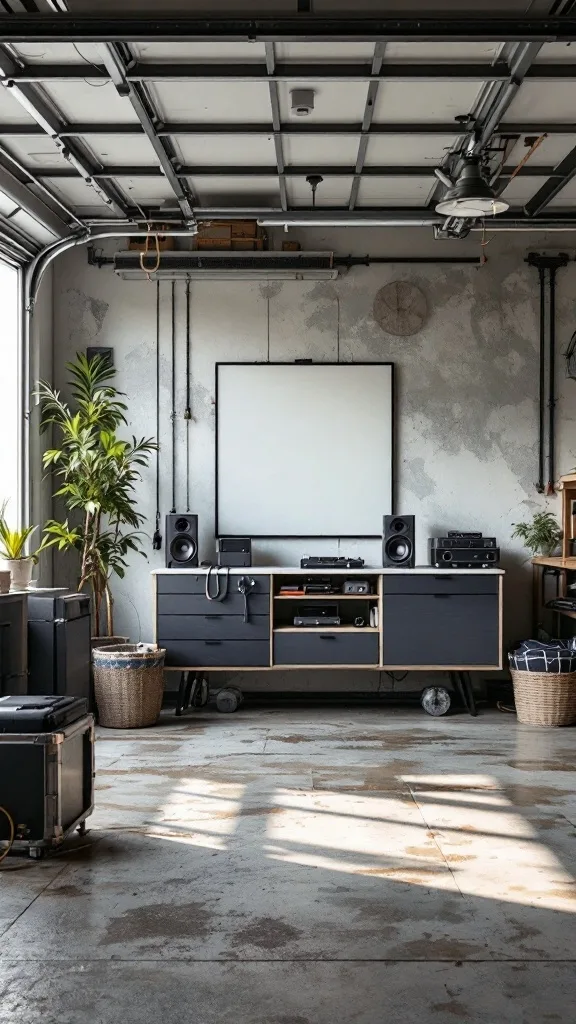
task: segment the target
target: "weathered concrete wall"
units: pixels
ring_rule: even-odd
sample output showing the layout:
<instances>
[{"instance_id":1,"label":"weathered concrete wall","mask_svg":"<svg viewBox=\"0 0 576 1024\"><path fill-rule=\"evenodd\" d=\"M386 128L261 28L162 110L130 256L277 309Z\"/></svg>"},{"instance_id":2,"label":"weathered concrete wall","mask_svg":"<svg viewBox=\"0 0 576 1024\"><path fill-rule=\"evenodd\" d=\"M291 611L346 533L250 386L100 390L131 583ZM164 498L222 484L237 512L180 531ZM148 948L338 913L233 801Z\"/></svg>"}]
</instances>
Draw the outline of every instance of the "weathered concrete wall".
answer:
<instances>
[{"instance_id":1,"label":"weathered concrete wall","mask_svg":"<svg viewBox=\"0 0 576 1024\"><path fill-rule=\"evenodd\" d=\"M527 634L530 628L530 577L523 549L510 539L511 524L544 504L533 488L537 472L538 301L537 274L523 263L527 244L514 244L508 237L491 242L489 262L483 268L436 265L378 265L357 269L333 283L192 282L191 316L193 393L190 484L193 510L199 512L201 558L214 554L214 363L223 360L289 360L297 358L335 359L339 334L341 360L393 360L397 369L398 511L417 514L417 561L425 563L427 537L453 528L480 529L499 538L507 571L505 625L508 640ZM64 362L89 344L113 345L119 385L128 395L131 434L151 436L155 431L155 285L146 282L128 283L117 279L110 268L89 268L84 252L71 250L55 265L55 361L57 385L65 385ZM414 281L427 293L430 318L417 336L399 339L385 334L372 318L372 302L380 285L398 278ZM163 565L164 553L154 552L148 542L148 562L136 557L125 580L115 585L118 628L135 639L149 639L152 630L150 568ZM171 506L170 385L170 283L163 283L161 346L161 513ZM576 461L573 427L576 416L576 382L564 379L562 364L558 368L558 472L570 471ZM400 252L405 236L399 231L383 242L382 233L349 233L308 239L311 245L332 245L337 252ZM575 327L573 293L576 274L573 265L558 276L558 350L560 355ZM177 282L177 409L183 412L185 401L184 282ZM259 542L256 552L258 563L296 564L303 550L300 542ZM177 505L185 507L185 423L180 413L177 420ZM149 470L138 490L150 537L155 524L154 469ZM363 555L370 564L379 565L380 544L343 542L342 550ZM460 248L464 254L478 253L478 235ZM320 539L313 549L324 552L328 545ZM446 256L445 246L430 251ZM353 486L354 466L348 476Z\"/></svg>"}]
</instances>

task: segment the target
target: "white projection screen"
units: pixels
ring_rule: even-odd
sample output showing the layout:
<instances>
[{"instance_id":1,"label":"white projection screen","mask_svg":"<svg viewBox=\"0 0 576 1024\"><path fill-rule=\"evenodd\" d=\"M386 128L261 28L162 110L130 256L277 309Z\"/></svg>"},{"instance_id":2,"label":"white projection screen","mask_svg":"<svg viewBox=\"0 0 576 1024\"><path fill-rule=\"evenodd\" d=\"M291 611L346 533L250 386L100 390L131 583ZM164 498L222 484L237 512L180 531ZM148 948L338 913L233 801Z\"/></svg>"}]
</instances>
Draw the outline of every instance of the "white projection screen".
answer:
<instances>
[{"instance_id":1,"label":"white projection screen","mask_svg":"<svg viewBox=\"0 0 576 1024\"><path fill-rule=\"evenodd\" d=\"M216 367L216 536L298 538L303 537L374 538L382 536L382 516L393 512L393 365L388 363L340 364L260 363L218 363Z\"/></svg>"}]
</instances>

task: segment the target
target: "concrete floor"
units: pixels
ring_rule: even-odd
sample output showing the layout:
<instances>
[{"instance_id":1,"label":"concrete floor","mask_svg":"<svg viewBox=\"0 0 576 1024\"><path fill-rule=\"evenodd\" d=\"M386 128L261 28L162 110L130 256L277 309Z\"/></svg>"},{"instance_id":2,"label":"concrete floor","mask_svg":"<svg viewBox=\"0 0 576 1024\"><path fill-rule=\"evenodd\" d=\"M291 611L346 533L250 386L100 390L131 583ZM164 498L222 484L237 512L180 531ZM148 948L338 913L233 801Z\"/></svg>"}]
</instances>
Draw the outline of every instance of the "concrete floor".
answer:
<instances>
[{"instance_id":1,"label":"concrete floor","mask_svg":"<svg viewBox=\"0 0 576 1024\"><path fill-rule=\"evenodd\" d=\"M463 715L433 721L417 709L308 709L242 711L234 717L201 711L186 719L165 718L158 728L129 734L101 729L98 745L97 804L88 839L74 841L71 850L39 865L10 859L0 879L0 1021L21 1024L182 1024L424 1024L543 1024L576 1021L576 792L575 730L542 730L519 726L512 715L488 711L475 720Z\"/></svg>"}]
</instances>

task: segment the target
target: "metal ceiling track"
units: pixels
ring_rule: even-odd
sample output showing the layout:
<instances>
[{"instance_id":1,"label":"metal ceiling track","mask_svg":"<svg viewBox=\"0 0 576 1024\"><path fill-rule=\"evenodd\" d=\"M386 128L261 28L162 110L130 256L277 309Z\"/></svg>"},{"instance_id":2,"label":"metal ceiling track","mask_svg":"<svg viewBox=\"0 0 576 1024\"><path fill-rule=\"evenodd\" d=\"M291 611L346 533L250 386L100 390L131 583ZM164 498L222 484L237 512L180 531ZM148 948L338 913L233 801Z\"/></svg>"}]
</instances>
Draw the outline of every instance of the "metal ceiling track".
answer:
<instances>
[{"instance_id":1,"label":"metal ceiling track","mask_svg":"<svg viewBox=\"0 0 576 1024\"><path fill-rule=\"evenodd\" d=\"M361 165L360 161L355 165L282 165L281 176L304 177L312 174L328 177L359 177L425 178L434 176L434 166L430 164L422 165ZM279 174L278 165L227 165L203 164L193 165L176 163L174 167L179 177L209 176L216 178L229 176L238 177L271 177ZM164 170L158 165L119 165L103 166L94 177L99 180L122 177L139 178L164 177ZM563 172L558 168L528 163L516 173L523 177L563 177ZM35 171L36 178L64 179L76 177L75 168L58 166L53 168L43 167ZM509 179L516 169L512 167L505 167L500 174L500 178Z\"/></svg>"},{"instance_id":2,"label":"metal ceiling track","mask_svg":"<svg viewBox=\"0 0 576 1024\"><path fill-rule=\"evenodd\" d=\"M155 128L158 138L176 135L189 136L235 135L250 136L268 136L272 134L270 122L221 122L167 122L159 121ZM455 121L433 122L398 122L376 123L372 121L365 133L370 136L403 135L452 135L461 133L461 125ZM78 137L96 135L120 136L143 135L145 131L139 122L90 122L86 123L63 123L60 133L60 137ZM293 136L356 135L363 133L362 122L320 122L298 123L280 123L280 134ZM504 122L498 125L498 133L502 135L576 134L576 122ZM40 125L28 123L0 123L0 137L33 137L45 134Z\"/></svg>"},{"instance_id":3,"label":"metal ceiling track","mask_svg":"<svg viewBox=\"0 0 576 1024\"><path fill-rule=\"evenodd\" d=\"M159 119L154 109L151 99L144 86L128 81L126 71L130 58L129 50L111 42L100 47L106 68L120 96L127 97L133 108L144 133L149 140L158 159L161 171L172 188L185 222L194 222L193 197L189 186L185 179L176 172L175 166L176 160L169 141L159 137L156 130L156 125Z\"/></svg>"},{"instance_id":4,"label":"metal ceiling track","mask_svg":"<svg viewBox=\"0 0 576 1024\"><path fill-rule=\"evenodd\" d=\"M88 42L97 43L120 42L236 42L360 41L379 42L450 42L533 41L543 43L559 41L571 42L576 40L576 17L548 17L540 18L486 15L475 17L450 16L422 17L321 16L310 14L280 17L204 17L170 14L145 15L139 14L74 14L63 12L56 14L38 14L14 15L2 19L0 41L13 43Z\"/></svg>"},{"instance_id":5,"label":"metal ceiling track","mask_svg":"<svg viewBox=\"0 0 576 1024\"><path fill-rule=\"evenodd\" d=\"M505 60L493 63L391 62L380 62L378 70L374 70L374 63L318 63L276 62L272 72L267 72L265 65L257 62L242 63L238 62L218 63L183 62L141 63L133 61L125 69L125 80L132 83L173 81L226 82L304 81L308 83L337 81L358 82L462 81L481 82L507 82L513 75L513 70ZM81 63L53 64L23 65L10 79L16 83L38 84L59 81L84 81L87 76L86 65ZM528 70L525 77L535 82L576 81L576 63L540 63ZM107 66L94 64L90 67L89 78L97 82L109 80L110 76ZM0 24L0 40L3 38Z\"/></svg>"}]
</instances>

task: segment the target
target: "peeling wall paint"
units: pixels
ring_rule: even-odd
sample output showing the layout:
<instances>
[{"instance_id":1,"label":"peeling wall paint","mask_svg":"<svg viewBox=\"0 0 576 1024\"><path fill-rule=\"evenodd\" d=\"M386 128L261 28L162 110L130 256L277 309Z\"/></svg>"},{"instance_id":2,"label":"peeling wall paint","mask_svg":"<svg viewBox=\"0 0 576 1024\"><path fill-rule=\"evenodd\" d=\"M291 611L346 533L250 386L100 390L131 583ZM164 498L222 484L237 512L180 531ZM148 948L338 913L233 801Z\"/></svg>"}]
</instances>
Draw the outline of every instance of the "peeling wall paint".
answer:
<instances>
[{"instance_id":1,"label":"peeling wall paint","mask_svg":"<svg viewBox=\"0 0 576 1024\"><path fill-rule=\"evenodd\" d=\"M192 379L191 473L192 510L199 513L201 558L214 556L214 363L223 360L293 360L297 358L394 361L397 373L398 511L417 514L417 561L427 562L427 538L450 529L480 529L499 538L506 570L505 629L508 641L530 633L531 581L524 549L510 539L512 523L544 504L533 487L537 472L538 298L537 273L523 264L524 250L499 252L494 242L495 256L483 267L380 265L358 268L334 282L191 282ZM55 360L58 386L64 386L63 363L88 345L113 346L119 387L128 394L130 433L149 436L155 433L155 285L145 282L122 282L110 270L88 267L84 253L70 251L55 264ZM576 462L576 382L564 379L560 355L576 325L574 295L576 269L573 265L558 275L558 472L570 471ZM413 281L427 294L429 319L419 334L400 338L385 334L372 317L372 303L380 286L396 279ZM148 543L148 562L136 558L125 580L115 584L118 629L136 639L149 639L152 632L150 568L163 565L164 553L153 552ZM171 505L170 283L161 284L161 514ZM178 509L185 507L185 284L177 281L177 405L175 461ZM260 541L255 552L259 563L296 564L302 553L299 542ZM150 537L154 528L154 472L150 469L138 490ZM363 555L369 564L379 565L382 550L377 542L343 542L339 550ZM328 546L320 539L314 549L324 553ZM558 509L558 499L551 499L549 508Z\"/></svg>"}]
</instances>

